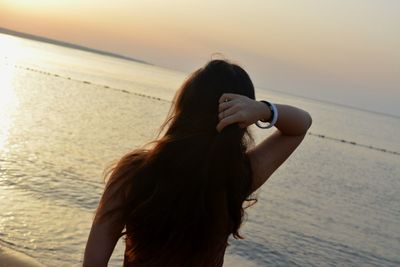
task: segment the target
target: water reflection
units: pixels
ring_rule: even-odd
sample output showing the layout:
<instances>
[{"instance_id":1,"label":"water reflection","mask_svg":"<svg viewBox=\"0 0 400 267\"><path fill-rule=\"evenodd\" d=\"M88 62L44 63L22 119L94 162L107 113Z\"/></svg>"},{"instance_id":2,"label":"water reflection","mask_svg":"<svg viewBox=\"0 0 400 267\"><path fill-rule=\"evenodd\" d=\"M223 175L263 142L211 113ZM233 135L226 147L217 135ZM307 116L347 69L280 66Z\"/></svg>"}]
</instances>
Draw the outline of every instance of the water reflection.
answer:
<instances>
[{"instance_id":1,"label":"water reflection","mask_svg":"<svg viewBox=\"0 0 400 267\"><path fill-rule=\"evenodd\" d=\"M4 152L6 149L6 145L9 133L12 123L13 114L18 106L18 100L15 91L13 87L13 83L15 79L16 74L16 70L9 60L2 59L0 62L0 152Z\"/></svg>"}]
</instances>

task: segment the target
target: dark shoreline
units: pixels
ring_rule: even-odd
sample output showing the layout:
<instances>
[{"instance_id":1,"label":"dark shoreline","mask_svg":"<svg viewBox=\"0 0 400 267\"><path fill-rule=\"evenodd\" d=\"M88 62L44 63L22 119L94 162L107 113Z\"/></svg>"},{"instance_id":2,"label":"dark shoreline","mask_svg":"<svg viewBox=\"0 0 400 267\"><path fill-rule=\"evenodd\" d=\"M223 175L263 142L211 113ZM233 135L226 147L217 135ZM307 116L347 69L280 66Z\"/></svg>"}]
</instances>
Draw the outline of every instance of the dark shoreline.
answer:
<instances>
[{"instance_id":1,"label":"dark shoreline","mask_svg":"<svg viewBox=\"0 0 400 267\"><path fill-rule=\"evenodd\" d=\"M94 53L103 55L117 58L149 65L154 65L145 61L118 54L101 50L91 48L62 41L52 39L44 37L31 34L25 33L4 28L0 28L0 33L6 34L14 36L28 39L36 41L43 42L65 47Z\"/></svg>"}]
</instances>

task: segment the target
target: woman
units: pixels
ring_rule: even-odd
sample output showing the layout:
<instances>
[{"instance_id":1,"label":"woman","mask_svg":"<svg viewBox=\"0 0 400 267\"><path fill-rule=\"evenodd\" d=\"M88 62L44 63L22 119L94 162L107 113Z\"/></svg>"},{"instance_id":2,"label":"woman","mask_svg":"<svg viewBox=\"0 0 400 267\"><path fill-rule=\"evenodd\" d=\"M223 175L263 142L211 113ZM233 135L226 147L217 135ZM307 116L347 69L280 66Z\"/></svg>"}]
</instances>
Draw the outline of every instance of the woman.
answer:
<instances>
[{"instance_id":1,"label":"woman","mask_svg":"<svg viewBox=\"0 0 400 267\"><path fill-rule=\"evenodd\" d=\"M239 233L244 213L244 207L251 204L251 196L289 156L301 142L311 124L311 118L308 113L295 107L256 101L253 85L248 75L241 67L222 60L213 60L204 67L194 72L182 86L175 97L169 116L163 126L161 137L146 148L138 149L122 157L116 165L109 171L109 178L94 219L84 255L84 266L106 266L118 239L125 234L126 247L124 261L124 266L141 267L189 267L206 266L213 267L222 266L224 254L228 238L231 234L236 238L242 238ZM276 127L276 131L255 147L248 148L248 143L252 140L246 127L256 122L259 127L268 122Z\"/></svg>"}]
</instances>

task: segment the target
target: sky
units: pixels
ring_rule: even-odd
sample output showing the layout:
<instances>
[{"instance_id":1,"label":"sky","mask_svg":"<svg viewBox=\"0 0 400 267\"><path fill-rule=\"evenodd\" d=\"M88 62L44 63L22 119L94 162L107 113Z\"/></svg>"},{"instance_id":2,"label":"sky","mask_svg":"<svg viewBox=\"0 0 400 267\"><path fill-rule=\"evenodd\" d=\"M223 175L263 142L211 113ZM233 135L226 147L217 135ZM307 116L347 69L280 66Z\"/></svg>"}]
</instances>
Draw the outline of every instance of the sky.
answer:
<instances>
[{"instance_id":1,"label":"sky","mask_svg":"<svg viewBox=\"0 0 400 267\"><path fill-rule=\"evenodd\" d=\"M400 116L400 0L251 0L247 1L231 0L214 1L210 0L195 1L161 0L115 0L111 1L85 0L56 1L50 0L0 0L0 27L6 28L121 54L188 73L202 66L218 53L244 67L249 73L256 87L274 90Z\"/></svg>"}]
</instances>

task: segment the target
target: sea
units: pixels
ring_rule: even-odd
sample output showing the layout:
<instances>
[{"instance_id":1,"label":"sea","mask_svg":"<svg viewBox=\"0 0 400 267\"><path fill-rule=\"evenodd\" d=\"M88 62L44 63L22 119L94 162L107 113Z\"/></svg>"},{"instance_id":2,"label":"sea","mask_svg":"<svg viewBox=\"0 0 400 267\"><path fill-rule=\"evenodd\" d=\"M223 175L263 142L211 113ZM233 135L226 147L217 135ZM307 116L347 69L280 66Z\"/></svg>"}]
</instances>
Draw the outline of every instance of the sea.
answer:
<instances>
[{"instance_id":1,"label":"sea","mask_svg":"<svg viewBox=\"0 0 400 267\"><path fill-rule=\"evenodd\" d=\"M86 243L95 210L104 187L103 172L106 167L126 153L157 138L159 127L166 117L173 95L189 74L141 62L137 62L8 35L0 33L0 245L33 257L46 266L81 266ZM224 266L240 267L271 266L400 266L400 116L386 115L296 96L272 90L256 88L257 98L299 107L310 112L314 122L304 141L288 160L276 171L257 193L258 202L246 210L246 218L241 230L244 240L229 239ZM122 266L124 242L119 240L108 266ZM256 144L269 135L274 130L262 130L251 126Z\"/></svg>"}]
</instances>

